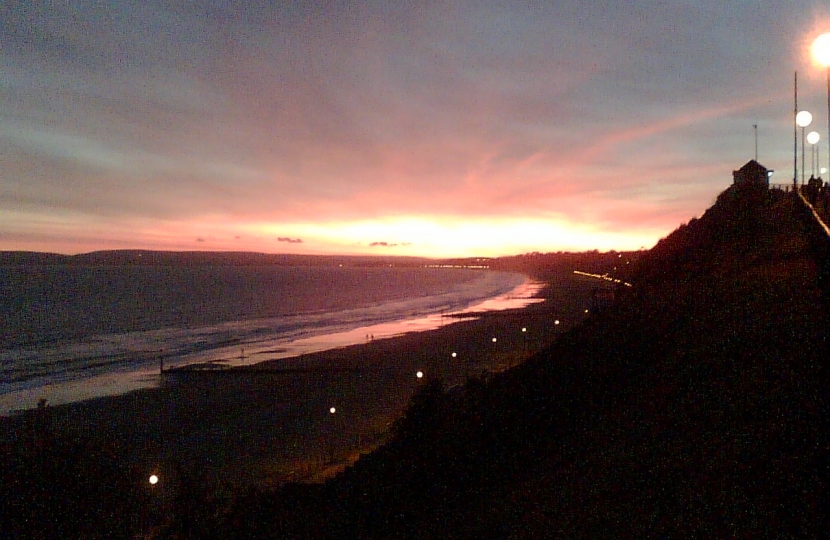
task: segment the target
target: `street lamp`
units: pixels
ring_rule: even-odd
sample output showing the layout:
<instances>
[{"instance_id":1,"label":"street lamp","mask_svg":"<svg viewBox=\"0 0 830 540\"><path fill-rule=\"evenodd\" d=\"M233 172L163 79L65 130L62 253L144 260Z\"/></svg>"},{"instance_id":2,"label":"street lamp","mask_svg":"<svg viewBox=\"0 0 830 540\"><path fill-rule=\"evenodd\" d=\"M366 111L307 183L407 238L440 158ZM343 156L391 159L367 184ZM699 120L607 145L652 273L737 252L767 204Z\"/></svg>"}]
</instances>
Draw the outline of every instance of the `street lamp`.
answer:
<instances>
[{"instance_id":1,"label":"street lamp","mask_svg":"<svg viewBox=\"0 0 830 540\"><path fill-rule=\"evenodd\" d=\"M806 153L805 148L805 128L811 124L812 120L812 114L805 110L801 110L796 116L796 124L801 127L802 135L802 187L804 183L805 169L805 157Z\"/></svg>"},{"instance_id":2,"label":"street lamp","mask_svg":"<svg viewBox=\"0 0 830 540\"><path fill-rule=\"evenodd\" d=\"M812 53L814 58L818 63L826 68L827 76L827 89L828 111L828 134L830 134L830 32L819 35L814 41L812 45ZM830 157L830 136L828 136L828 157Z\"/></svg>"},{"instance_id":3,"label":"street lamp","mask_svg":"<svg viewBox=\"0 0 830 540\"><path fill-rule=\"evenodd\" d=\"M332 417L332 421L329 424L329 437L328 452L329 464L334 463L335 447L335 433L334 433L336 429L334 416L337 411L336 407L332 406L329 409L330 416Z\"/></svg>"},{"instance_id":4,"label":"street lamp","mask_svg":"<svg viewBox=\"0 0 830 540\"><path fill-rule=\"evenodd\" d=\"M811 177L816 177L816 171L817 153L818 147L816 146L820 139L819 133L815 131L811 131L807 136L807 141L811 146Z\"/></svg>"}]
</instances>

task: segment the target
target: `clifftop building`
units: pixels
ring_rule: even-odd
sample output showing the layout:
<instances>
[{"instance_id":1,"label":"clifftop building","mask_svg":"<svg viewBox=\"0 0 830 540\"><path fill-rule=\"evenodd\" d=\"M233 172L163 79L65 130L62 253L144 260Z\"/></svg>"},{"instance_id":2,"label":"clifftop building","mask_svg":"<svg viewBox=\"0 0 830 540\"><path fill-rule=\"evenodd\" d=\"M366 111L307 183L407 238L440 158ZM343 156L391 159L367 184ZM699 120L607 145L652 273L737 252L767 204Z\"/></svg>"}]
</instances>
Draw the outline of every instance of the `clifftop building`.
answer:
<instances>
[{"instance_id":1,"label":"clifftop building","mask_svg":"<svg viewBox=\"0 0 830 540\"><path fill-rule=\"evenodd\" d=\"M769 178L772 171L766 168L753 159L748 162L738 170L733 172L733 182L736 187L760 187L769 188Z\"/></svg>"}]
</instances>

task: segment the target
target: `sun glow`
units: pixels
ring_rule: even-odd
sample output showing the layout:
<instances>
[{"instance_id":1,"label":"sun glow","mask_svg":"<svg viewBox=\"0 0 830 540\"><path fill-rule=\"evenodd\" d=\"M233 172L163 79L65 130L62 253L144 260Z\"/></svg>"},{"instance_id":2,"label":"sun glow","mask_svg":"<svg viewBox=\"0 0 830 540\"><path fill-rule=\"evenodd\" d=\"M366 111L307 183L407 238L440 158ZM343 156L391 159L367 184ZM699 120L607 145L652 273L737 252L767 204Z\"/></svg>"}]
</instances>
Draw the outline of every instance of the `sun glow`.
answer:
<instances>
[{"instance_id":1,"label":"sun glow","mask_svg":"<svg viewBox=\"0 0 830 540\"><path fill-rule=\"evenodd\" d=\"M288 235L303 239L306 246L317 245L324 246L327 251L446 257L457 256L499 256L534 251L636 249L653 244L665 232L647 231L607 232L584 226L576 226L552 220L536 219L484 219L430 218L410 217L321 224L294 224L288 225L260 224L253 227L259 235Z\"/></svg>"}]
</instances>

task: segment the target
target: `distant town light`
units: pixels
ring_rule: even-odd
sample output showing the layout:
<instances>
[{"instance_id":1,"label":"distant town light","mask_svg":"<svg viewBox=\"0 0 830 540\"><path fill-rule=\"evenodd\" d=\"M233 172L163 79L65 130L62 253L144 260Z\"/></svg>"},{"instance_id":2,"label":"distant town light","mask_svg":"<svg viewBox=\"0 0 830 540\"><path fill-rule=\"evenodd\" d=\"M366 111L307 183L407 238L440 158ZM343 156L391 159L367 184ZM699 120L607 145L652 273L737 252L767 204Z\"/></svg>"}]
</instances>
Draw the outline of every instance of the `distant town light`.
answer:
<instances>
[{"instance_id":1,"label":"distant town light","mask_svg":"<svg viewBox=\"0 0 830 540\"><path fill-rule=\"evenodd\" d=\"M527 332L527 331L526 327L523 327L522 330L523 334L525 332Z\"/></svg>"},{"instance_id":2,"label":"distant town light","mask_svg":"<svg viewBox=\"0 0 830 540\"><path fill-rule=\"evenodd\" d=\"M450 355L454 358L457 357L457 353L455 352L454 352Z\"/></svg>"},{"instance_id":3,"label":"distant town light","mask_svg":"<svg viewBox=\"0 0 830 540\"><path fill-rule=\"evenodd\" d=\"M555 325L559 325L560 323L560 321L559 320L555 320L554 323Z\"/></svg>"},{"instance_id":4,"label":"distant town light","mask_svg":"<svg viewBox=\"0 0 830 540\"><path fill-rule=\"evenodd\" d=\"M154 474L149 477L149 482L151 485L155 485L158 483L159 479L160 478L156 475Z\"/></svg>"},{"instance_id":5,"label":"distant town light","mask_svg":"<svg viewBox=\"0 0 830 540\"><path fill-rule=\"evenodd\" d=\"M418 371L416 374L416 377L420 379L421 377L422 379L424 375L422 371Z\"/></svg>"},{"instance_id":6,"label":"distant town light","mask_svg":"<svg viewBox=\"0 0 830 540\"><path fill-rule=\"evenodd\" d=\"M336 409L335 407L331 407L329 410L330 413L332 414L336 413Z\"/></svg>"},{"instance_id":7,"label":"distant town light","mask_svg":"<svg viewBox=\"0 0 830 540\"><path fill-rule=\"evenodd\" d=\"M804 110L797 113L796 118L796 122L798 126L804 128L810 125L812 121L812 114L808 111Z\"/></svg>"},{"instance_id":8,"label":"distant town light","mask_svg":"<svg viewBox=\"0 0 830 540\"><path fill-rule=\"evenodd\" d=\"M495 337L493 337L492 340L493 343L496 343L497 342L497 338Z\"/></svg>"}]
</instances>

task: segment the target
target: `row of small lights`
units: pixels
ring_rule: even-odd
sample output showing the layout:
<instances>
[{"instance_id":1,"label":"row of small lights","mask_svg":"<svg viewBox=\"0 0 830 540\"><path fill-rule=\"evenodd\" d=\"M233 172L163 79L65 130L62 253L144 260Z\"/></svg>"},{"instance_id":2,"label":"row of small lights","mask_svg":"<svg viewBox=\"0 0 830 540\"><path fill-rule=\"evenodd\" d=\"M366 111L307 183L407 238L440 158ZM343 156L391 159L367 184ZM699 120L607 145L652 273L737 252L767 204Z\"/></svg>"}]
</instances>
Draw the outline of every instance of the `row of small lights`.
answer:
<instances>
[{"instance_id":1,"label":"row of small lights","mask_svg":"<svg viewBox=\"0 0 830 540\"><path fill-rule=\"evenodd\" d=\"M158 484L160 480L159 476L155 474L150 475L148 480L150 485L154 486ZM420 370L416 372L416 378L421 380L424 376L424 372ZM329 414L334 415L337 411L336 407L332 406L329 409ZM527 327L522 327L521 332L526 336L527 331ZM457 358L458 355L457 352L452 352L451 355L452 358ZM497 341L497 337L492 337L491 342L495 344ZM554 321L554 325L559 325L560 321L558 319ZM585 313L589 312L586 308Z\"/></svg>"},{"instance_id":2,"label":"row of small lights","mask_svg":"<svg viewBox=\"0 0 830 540\"><path fill-rule=\"evenodd\" d=\"M488 265L462 265L440 264L434 264L430 265L424 265L424 268L445 268L468 269L488 269L491 267Z\"/></svg>"}]
</instances>

